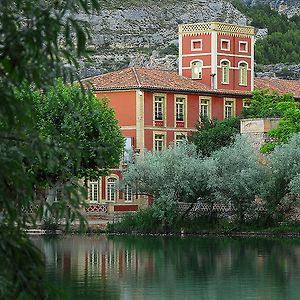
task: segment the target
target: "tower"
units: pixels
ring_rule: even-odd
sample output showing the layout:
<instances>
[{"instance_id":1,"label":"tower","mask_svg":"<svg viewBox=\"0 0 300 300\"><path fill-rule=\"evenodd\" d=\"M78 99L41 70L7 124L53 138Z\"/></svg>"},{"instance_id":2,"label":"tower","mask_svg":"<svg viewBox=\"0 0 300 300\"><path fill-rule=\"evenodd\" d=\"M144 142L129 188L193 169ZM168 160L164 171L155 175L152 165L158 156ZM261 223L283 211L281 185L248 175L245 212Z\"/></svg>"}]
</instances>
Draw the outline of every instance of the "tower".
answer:
<instances>
[{"instance_id":1,"label":"tower","mask_svg":"<svg viewBox=\"0 0 300 300\"><path fill-rule=\"evenodd\" d=\"M198 81L214 89L223 90L251 91L254 87L254 27L237 25L217 22L211 22L207 23L185 24L179 25L179 74Z\"/></svg>"}]
</instances>

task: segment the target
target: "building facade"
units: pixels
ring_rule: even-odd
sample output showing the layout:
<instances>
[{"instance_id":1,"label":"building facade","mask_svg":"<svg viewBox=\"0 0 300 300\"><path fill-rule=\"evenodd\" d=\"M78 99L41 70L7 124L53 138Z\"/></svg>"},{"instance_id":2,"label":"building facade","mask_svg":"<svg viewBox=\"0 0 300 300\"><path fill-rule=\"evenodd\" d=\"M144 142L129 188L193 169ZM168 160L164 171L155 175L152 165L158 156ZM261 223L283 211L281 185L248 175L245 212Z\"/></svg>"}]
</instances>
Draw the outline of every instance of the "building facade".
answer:
<instances>
[{"instance_id":1,"label":"building facade","mask_svg":"<svg viewBox=\"0 0 300 300\"><path fill-rule=\"evenodd\" d=\"M136 155L143 155L144 151L160 151L172 144L176 144L196 130L195 126L200 119L201 115L220 120L239 115L244 107L249 105L249 98L255 86L254 75L254 28L250 27L215 22L196 24L184 24L179 26L179 73L164 70L133 67L86 79L82 81L86 88L92 89L98 98L105 97L109 99L110 106L114 108L122 132L126 141L126 149L132 149ZM152 201L148 197L133 195L130 187L125 187L125 192L118 191L116 185L121 176L123 168L126 168L126 154L122 163L113 170L110 176L97 179L88 183L89 193L90 212L106 211L113 212L135 211L140 207L145 207ZM258 84L259 88L282 86L286 90L287 83L263 79L259 79ZM291 91L300 97L300 84L290 84Z\"/></svg>"}]
</instances>

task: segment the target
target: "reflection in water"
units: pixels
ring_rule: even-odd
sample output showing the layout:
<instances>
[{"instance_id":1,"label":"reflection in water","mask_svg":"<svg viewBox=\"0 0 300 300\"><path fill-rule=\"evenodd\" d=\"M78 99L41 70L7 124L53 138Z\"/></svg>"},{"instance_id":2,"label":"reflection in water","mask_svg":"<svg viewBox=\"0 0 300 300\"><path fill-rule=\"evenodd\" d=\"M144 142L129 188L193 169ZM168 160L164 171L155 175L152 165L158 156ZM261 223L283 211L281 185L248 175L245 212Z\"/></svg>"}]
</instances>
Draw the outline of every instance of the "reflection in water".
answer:
<instances>
[{"instance_id":1,"label":"reflection in water","mask_svg":"<svg viewBox=\"0 0 300 300\"><path fill-rule=\"evenodd\" d=\"M49 281L54 282L56 286L62 288L70 299L203 299L207 300L212 299L232 300L239 299L259 299L264 300L273 299L300 299L300 239L229 238L175 237L138 237L118 236L108 237L104 236L74 236L57 239L36 239L35 242L45 254Z\"/></svg>"}]
</instances>

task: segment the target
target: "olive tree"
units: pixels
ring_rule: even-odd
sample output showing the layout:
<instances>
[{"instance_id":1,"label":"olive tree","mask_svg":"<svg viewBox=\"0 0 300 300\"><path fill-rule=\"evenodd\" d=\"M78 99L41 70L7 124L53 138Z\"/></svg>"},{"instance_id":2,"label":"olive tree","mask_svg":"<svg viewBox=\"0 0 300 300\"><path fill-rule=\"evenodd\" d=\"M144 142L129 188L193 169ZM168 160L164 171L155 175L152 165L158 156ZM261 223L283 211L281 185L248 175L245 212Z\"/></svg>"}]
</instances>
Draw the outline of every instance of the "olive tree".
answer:
<instances>
[{"instance_id":1,"label":"olive tree","mask_svg":"<svg viewBox=\"0 0 300 300\"><path fill-rule=\"evenodd\" d=\"M141 194L153 195L154 199L154 203L153 207L157 216L167 225L171 223L177 215L177 205L179 201L186 202L195 203L199 197L205 197L208 195L207 190L207 180L209 173L211 162L203 159L197 152L196 146L192 144L183 143L162 151L146 152L142 157L138 157L123 173L124 183L130 185L136 193Z\"/></svg>"},{"instance_id":2,"label":"olive tree","mask_svg":"<svg viewBox=\"0 0 300 300\"><path fill-rule=\"evenodd\" d=\"M294 196L299 196L300 187L299 189L300 167L300 134L296 133L287 144L277 146L271 154L267 158L267 163L269 168L268 177L264 191L263 196L266 199L270 213L270 217L274 218L283 217L283 213L293 207L297 198Z\"/></svg>"},{"instance_id":3,"label":"olive tree","mask_svg":"<svg viewBox=\"0 0 300 300\"><path fill-rule=\"evenodd\" d=\"M237 217L237 221L241 224L245 222L245 216L251 205L255 200L256 195L260 193L261 186L264 175L264 168L260 165L257 154L246 138L241 136L237 136L234 143L230 146L224 147L219 150L214 152L208 160L211 160L211 166L209 180L208 184L214 195L215 201L222 203L230 203L236 211Z\"/></svg>"}]
</instances>

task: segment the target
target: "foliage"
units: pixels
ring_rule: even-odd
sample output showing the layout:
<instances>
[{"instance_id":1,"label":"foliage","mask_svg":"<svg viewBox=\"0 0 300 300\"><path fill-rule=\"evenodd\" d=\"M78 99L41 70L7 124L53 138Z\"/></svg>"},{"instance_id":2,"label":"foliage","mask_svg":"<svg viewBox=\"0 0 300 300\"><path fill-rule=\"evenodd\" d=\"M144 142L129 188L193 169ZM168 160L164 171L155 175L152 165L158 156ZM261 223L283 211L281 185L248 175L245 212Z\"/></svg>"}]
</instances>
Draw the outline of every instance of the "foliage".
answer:
<instances>
[{"instance_id":1,"label":"foliage","mask_svg":"<svg viewBox=\"0 0 300 300\"><path fill-rule=\"evenodd\" d=\"M292 94L287 94L279 95L275 93L271 93L267 90L261 90L252 92L252 96L249 108L244 109L242 113L242 117L247 118L264 118L271 117L280 118L279 124L276 128L272 129L267 133L269 137L273 138L274 142L262 146L261 152L266 153L272 151L277 144L283 143L287 143L293 134L300 131L300 103L296 102Z\"/></svg>"},{"instance_id":2,"label":"foliage","mask_svg":"<svg viewBox=\"0 0 300 300\"><path fill-rule=\"evenodd\" d=\"M268 36L265 38L256 40L255 51L256 62L259 64L292 63L299 63L300 59L300 16L294 16L289 18L284 14L280 14L275 10L271 9L269 5L257 5L248 7L240 0L233 0L232 2L234 6L252 20L251 25L257 28L268 28Z\"/></svg>"},{"instance_id":3,"label":"foliage","mask_svg":"<svg viewBox=\"0 0 300 300\"><path fill-rule=\"evenodd\" d=\"M27 167L37 164L46 166L51 169L62 164L53 154L53 145L51 141L42 139L34 126L37 120L33 108L33 98L25 101L17 97L16 90L25 82L46 90L51 86L55 77L73 78L73 66L77 66L77 58L88 53L89 30L86 24L76 19L75 13L82 10L89 12L98 8L98 2L94 0L60 1L2 0L0 4L0 22L1 26L0 49L0 72L1 76L0 87L2 103L0 110L0 163L1 167L0 178L0 254L1 260L0 279L0 299L7 299L33 298L42 299L51 298L44 283L43 261L40 254L32 245L29 239L24 233L24 229L35 220L37 215L41 215L42 207L37 208L32 215L29 210L34 198L35 187L39 182L39 178ZM80 210L78 202L74 201L74 210Z\"/></svg>"},{"instance_id":4,"label":"foliage","mask_svg":"<svg viewBox=\"0 0 300 300\"><path fill-rule=\"evenodd\" d=\"M237 212L237 219L240 224L245 223L245 216L251 205L255 200L255 196L259 194L261 187L262 178L264 177L264 171L261 165L259 164L257 155L247 139L241 136L237 136L235 142L231 145L214 152L209 160L212 160L212 166L211 173L209 177L209 184L210 188L213 192L214 196L218 202L225 202L231 203Z\"/></svg>"},{"instance_id":5,"label":"foliage","mask_svg":"<svg viewBox=\"0 0 300 300\"><path fill-rule=\"evenodd\" d=\"M47 183L63 182L75 177L80 178L97 178L107 173L109 169L118 166L122 152L124 141L117 123L113 109L108 107L108 103L107 99L100 100L90 92L83 91L78 85L65 85L60 79L48 91L43 92L24 85L19 92L20 101L29 101L32 99L34 111L37 119L35 127L43 139L55 142L55 156L61 162L54 170L38 164L32 167L31 171L35 173L41 181L45 179Z\"/></svg>"},{"instance_id":6,"label":"foliage","mask_svg":"<svg viewBox=\"0 0 300 300\"><path fill-rule=\"evenodd\" d=\"M216 120L211 120L206 117L201 117L201 120L197 126L197 132L192 136L190 140L197 146L197 150L205 156L210 156L212 152L213 152L223 147L231 144L234 140L235 135L240 132L240 122L239 118L229 118L222 121Z\"/></svg>"},{"instance_id":7,"label":"foliage","mask_svg":"<svg viewBox=\"0 0 300 300\"><path fill-rule=\"evenodd\" d=\"M204 161L197 153L195 145L183 143L177 146L172 147L164 151L149 152L145 153L143 157L138 157L134 163L130 165L123 173L124 183L129 184L137 194L152 194L155 198L154 209L157 217L168 226L168 224L171 224L176 216L177 201L196 202L199 197L208 197L207 184L207 178L210 168L209 162Z\"/></svg>"}]
</instances>

